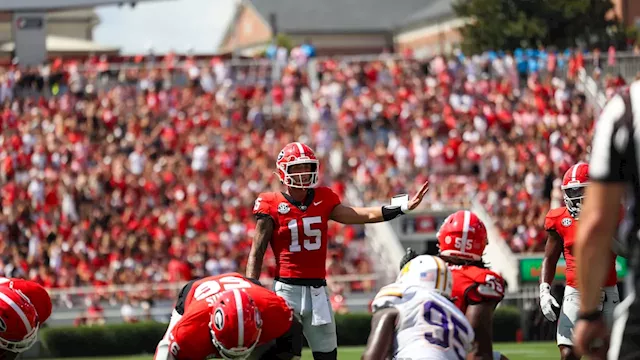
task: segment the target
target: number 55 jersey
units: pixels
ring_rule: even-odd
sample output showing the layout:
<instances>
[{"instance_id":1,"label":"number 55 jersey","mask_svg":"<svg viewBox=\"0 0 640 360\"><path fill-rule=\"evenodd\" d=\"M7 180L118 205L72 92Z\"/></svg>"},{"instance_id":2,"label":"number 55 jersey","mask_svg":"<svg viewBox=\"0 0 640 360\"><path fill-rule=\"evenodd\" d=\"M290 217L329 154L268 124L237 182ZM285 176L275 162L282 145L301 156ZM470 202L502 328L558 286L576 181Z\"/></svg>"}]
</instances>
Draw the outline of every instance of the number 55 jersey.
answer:
<instances>
[{"instance_id":1,"label":"number 55 jersey","mask_svg":"<svg viewBox=\"0 0 640 360\"><path fill-rule=\"evenodd\" d=\"M384 308L393 307L399 312L395 335L393 359L405 359L409 358L413 360L425 359L434 360L464 360L468 352L472 350L474 338L474 331L463 313L447 298L420 286L395 283L383 287L373 300L372 307L374 312Z\"/></svg>"}]
</instances>

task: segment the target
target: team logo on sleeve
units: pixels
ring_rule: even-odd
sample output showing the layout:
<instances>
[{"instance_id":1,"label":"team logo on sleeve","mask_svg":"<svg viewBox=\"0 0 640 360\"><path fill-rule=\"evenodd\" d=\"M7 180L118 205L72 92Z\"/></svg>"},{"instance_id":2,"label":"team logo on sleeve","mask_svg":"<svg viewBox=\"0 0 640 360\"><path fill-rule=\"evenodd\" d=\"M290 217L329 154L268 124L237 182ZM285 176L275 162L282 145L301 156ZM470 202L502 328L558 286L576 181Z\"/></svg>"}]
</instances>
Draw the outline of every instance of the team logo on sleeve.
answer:
<instances>
[{"instance_id":1,"label":"team logo on sleeve","mask_svg":"<svg viewBox=\"0 0 640 360\"><path fill-rule=\"evenodd\" d=\"M289 213L291 209L290 208L288 204L284 202L281 202L278 206L278 212L283 215Z\"/></svg>"},{"instance_id":2,"label":"team logo on sleeve","mask_svg":"<svg viewBox=\"0 0 640 360\"><path fill-rule=\"evenodd\" d=\"M567 217L568 218L563 218L561 222L561 223L564 227L568 227L571 226L572 222L572 219Z\"/></svg>"},{"instance_id":3,"label":"team logo on sleeve","mask_svg":"<svg viewBox=\"0 0 640 360\"><path fill-rule=\"evenodd\" d=\"M217 330L222 330L224 326L224 313L222 309L221 308L217 308L214 315L214 325Z\"/></svg>"}]
</instances>

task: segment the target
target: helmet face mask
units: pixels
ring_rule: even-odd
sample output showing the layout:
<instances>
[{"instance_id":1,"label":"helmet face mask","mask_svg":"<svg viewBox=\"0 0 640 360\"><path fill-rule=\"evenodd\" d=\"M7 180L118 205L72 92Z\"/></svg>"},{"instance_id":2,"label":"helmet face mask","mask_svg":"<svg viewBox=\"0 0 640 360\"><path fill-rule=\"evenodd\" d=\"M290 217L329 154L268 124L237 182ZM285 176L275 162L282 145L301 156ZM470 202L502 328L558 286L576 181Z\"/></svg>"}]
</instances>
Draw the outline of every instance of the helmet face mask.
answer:
<instances>
[{"instance_id":1,"label":"helmet face mask","mask_svg":"<svg viewBox=\"0 0 640 360\"><path fill-rule=\"evenodd\" d=\"M284 185L294 188L302 188L300 189L312 188L316 186L318 182L318 160L298 160L287 163L280 168L284 175Z\"/></svg>"},{"instance_id":2,"label":"helmet face mask","mask_svg":"<svg viewBox=\"0 0 640 360\"><path fill-rule=\"evenodd\" d=\"M276 161L277 174L282 184L290 188L308 189L313 188L318 184L319 178L319 162L311 148L299 142L287 144L280 152Z\"/></svg>"},{"instance_id":3,"label":"helmet face mask","mask_svg":"<svg viewBox=\"0 0 640 360\"><path fill-rule=\"evenodd\" d=\"M563 188L563 197L565 205L572 216L578 220L581 209L584 196L584 191L587 184L582 184L575 186L571 187Z\"/></svg>"},{"instance_id":4,"label":"helmet face mask","mask_svg":"<svg viewBox=\"0 0 640 360\"><path fill-rule=\"evenodd\" d=\"M563 192L563 197L565 205L571 216L577 220L580 214L586 188L589 184L589 166L585 163L579 163L569 168L564 175L561 188Z\"/></svg>"}]
</instances>

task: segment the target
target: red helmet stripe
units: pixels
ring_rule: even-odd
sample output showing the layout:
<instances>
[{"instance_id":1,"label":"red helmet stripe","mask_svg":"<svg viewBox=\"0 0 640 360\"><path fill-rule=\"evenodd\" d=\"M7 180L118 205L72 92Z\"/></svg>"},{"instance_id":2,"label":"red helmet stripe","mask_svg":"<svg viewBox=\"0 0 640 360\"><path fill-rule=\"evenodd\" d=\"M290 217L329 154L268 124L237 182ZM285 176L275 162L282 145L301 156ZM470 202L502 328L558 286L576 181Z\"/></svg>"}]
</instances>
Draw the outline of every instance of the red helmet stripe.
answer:
<instances>
[{"instance_id":1,"label":"red helmet stripe","mask_svg":"<svg viewBox=\"0 0 640 360\"><path fill-rule=\"evenodd\" d=\"M9 297L3 293L0 292L0 300L6 303L7 304L15 311L22 321L27 331L27 333L31 332L32 328L30 322L27 318L25 314L19 306Z\"/></svg>"},{"instance_id":2,"label":"red helmet stripe","mask_svg":"<svg viewBox=\"0 0 640 360\"><path fill-rule=\"evenodd\" d=\"M304 148L300 142L295 142L296 147L297 146L301 156L305 156L305 153Z\"/></svg>"},{"instance_id":3,"label":"red helmet stripe","mask_svg":"<svg viewBox=\"0 0 640 360\"><path fill-rule=\"evenodd\" d=\"M244 316L243 311L242 298L239 289L233 289L238 319L238 347L244 346Z\"/></svg>"},{"instance_id":4,"label":"red helmet stripe","mask_svg":"<svg viewBox=\"0 0 640 360\"><path fill-rule=\"evenodd\" d=\"M464 253L465 251L466 253L466 244L468 239L468 235L470 222L470 218L471 212L469 211L464 211L463 227L462 238L462 245L460 251Z\"/></svg>"}]
</instances>

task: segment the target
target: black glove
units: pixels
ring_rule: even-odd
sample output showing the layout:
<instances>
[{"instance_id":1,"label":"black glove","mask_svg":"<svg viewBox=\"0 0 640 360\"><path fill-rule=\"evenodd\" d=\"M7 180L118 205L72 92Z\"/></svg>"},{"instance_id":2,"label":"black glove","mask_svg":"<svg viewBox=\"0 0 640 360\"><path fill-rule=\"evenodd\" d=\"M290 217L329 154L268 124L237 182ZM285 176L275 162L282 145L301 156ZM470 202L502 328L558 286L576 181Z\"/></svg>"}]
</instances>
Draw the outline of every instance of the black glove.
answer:
<instances>
[{"instance_id":1,"label":"black glove","mask_svg":"<svg viewBox=\"0 0 640 360\"><path fill-rule=\"evenodd\" d=\"M400 264L400 270L410 261L419 255L413 250L410 247L406 249L406 253L403 257Z\"/></svg>"}]
</instances>

